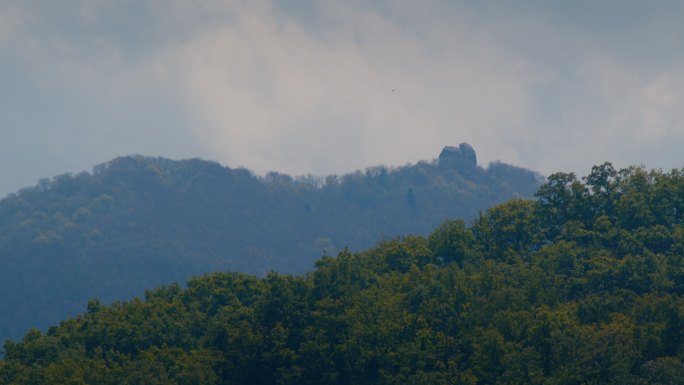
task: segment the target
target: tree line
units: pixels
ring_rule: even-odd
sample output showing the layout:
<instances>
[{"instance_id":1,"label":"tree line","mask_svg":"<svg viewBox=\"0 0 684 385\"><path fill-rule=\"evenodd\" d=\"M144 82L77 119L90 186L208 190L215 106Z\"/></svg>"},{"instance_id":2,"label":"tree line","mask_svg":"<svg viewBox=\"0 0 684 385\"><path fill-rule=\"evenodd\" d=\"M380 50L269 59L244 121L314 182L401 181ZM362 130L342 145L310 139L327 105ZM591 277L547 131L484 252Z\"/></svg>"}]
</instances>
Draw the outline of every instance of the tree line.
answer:
<instances>
[{"instance_id":1,"label":"tree line","mask_svg":"<svg viewBox=\"0 0 684 385\"><path fill-rule=\"evenodd\" d=\"M353 250L364 250L383 237L405 234L426 234L448 217L474 218L479 211L515 196L531 197L539 184L534 172L498 163L486 169L471 166L467 178L458 166L426 162L394 168L378 167L339 176L297 178L275 172L260 177L244 169L233 169L198 159L179 161L130 155L94 167L91 173L68 174L40 181L36 186L24 189L0 201L0 293L0 339L19 338L33 326L41 329L80 312L89 298L98 297L105 303L132 298L145 290L173 282L183 282L195 275L216 271L235 271L263 276L271 270L283 273L301 273L312 270L315 260L322 255L335 255L346 246Z\"/></svg>"},{"instance_id":2,"label":"tree line","mask_svg":"<svg viewBox=\"0 0 684 385\"><path fill-rule=\"evenodd\" d=\"M446 220L429 234L386 239L363 252L346 251L317 260L314 271L301 275L270 273L262 277L232 272L192 277L184 288L175 284L146 292L145 298L106 305L91 299L86 312L49 329L45 334L33 329L19 342L5 343L5 360L0 362L0 384L399 384L569 384L680 385L684 372L684 169L665 172L634 167L616 170L608 163L593 167L589 175L579 180L572 172L551 175L532 200L514 199L485 211L472 221Z\"/></svg>"}]
</instances>

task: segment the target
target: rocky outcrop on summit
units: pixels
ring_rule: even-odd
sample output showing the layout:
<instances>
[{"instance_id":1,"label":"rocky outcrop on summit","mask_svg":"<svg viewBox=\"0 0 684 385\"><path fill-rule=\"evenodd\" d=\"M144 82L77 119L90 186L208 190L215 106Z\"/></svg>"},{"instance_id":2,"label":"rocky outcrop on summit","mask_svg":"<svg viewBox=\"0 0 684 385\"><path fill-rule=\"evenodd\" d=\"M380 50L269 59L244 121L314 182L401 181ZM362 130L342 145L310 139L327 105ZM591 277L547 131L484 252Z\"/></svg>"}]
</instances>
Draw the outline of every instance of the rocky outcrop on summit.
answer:
<instances>
[{"instance_id":1,"label":"rocky outcrop on summit","mask_svg":"<svg viewBox=\"0 0 684 385\"><path fill-rule=\"evenodd\" d=\"M544 177L535 172L498 161L490 162L486 167L482 166L478 166L476 153L472 146L467 143L461 143L458 147L454 146L447 146L443 148L437 160L433 162L438 172L447 174L451 173L456 174L474 183L494 186L498 183L504 184L506 188L514 191L513 197L527 197L531 196L535 193L537 186L544 182Z\"/></svg>"},{"instance_id":2,"label":"rocky outcrop on summit","mask_svg":"<svg viewBox=\"0 0 684 385\"><path fill-rule=\"evenodd\" d=\"M477 167L477 160L475 151L472 146L466 143L461 143L458 147L450 146L444 147L439 156L439 165L443 167L456 167L460 169L473 169Z\"/></svg>"}]
</instances>

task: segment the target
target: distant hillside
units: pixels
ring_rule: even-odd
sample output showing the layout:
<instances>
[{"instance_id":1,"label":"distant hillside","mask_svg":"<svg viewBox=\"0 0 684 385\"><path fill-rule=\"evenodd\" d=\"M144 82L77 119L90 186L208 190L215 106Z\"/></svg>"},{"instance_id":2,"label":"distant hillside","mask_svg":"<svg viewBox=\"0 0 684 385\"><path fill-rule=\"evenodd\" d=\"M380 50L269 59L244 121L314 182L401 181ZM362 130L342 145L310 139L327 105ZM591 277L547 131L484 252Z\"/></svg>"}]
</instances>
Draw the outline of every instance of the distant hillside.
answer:
<instances>
[{"instance_id":1,"label":"distant hillside","mask_svg":"<svg viewBox=\"0 0 684 385\"><path fill-rule=\"evenodd\" d=\"M271 273L262 278L236 273L217 273L192 278L185 289L173 284L146 293L145 298L106 306L95 300L88 303L87 311L43 332L32 330L19 343L5 343L6 360L0 362L0 385L47 384L87 384L324 385L581 385L684 385L684 169L666 173L635 168L615 170L608 163L594 167L588 177L580 180L568 173L553 174L538 191L536 200L515 199L487 210L469 225L460 220L445 221L426 237L410 236L383 241L364 252L341 252L338 256L319 259L313 272L295 276Z\"/></svg>"},{"instance_id":2,"label":"distant hillside","mask_svg":"<svg viewBox=\"0 0 684 385\"><path fill-rule=\"evenodd\" d=\"M491 164L485 169L477 166L475 152L468 144L444 148L438 159L396 168L376 167L341 176L295 178L274 172L260 178L244 169L231 169L215 163L195 159L179 161L138 156L122 157L94 167L92 173L59 176L41 181L37 186L25 189L0 201L0 291L4 294L0 303L0 339L17 337L31 327L43 327L82 310L87 299L97 297L107 302L139 295L146 289L177 281L183 282L192 275L216 271L234 271L262 275L272 270L284 273L299 273L311 270L316 259L322 255L333 255L347 247L355 251L368 247L379 239L408 234L425 234L447 218L472 219L482 210L513 197L530 197L540 184L539 174L502 163Z\"/></svg>"}]
</instances>

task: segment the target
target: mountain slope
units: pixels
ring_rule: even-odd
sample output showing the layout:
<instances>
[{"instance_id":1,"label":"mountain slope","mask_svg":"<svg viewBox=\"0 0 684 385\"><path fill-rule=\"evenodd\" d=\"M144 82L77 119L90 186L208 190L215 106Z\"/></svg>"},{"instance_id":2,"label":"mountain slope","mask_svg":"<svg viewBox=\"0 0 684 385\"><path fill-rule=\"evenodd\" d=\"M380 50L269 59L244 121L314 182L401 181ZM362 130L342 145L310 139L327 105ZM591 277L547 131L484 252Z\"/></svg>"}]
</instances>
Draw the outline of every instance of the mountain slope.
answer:
<instances>
[{"instance_id":1,"label":"mountain slope","mask_svg":"<svg viewBox=\"0 0 684 385\"><path fill-rule=\"evenodd\" d=\"M684 169L666 173L633 168L617 171L608 164L595 167L583 182L568 173L553 174L537 193L537 200L512 200L487 210L469 226L459 220L443 222L428 237L412 236L383 241L366 251L319 259L315 271L297 277L272 273L263 278L237 273L217 273L191 279L185 289L173 284L147 293L145 299L105 306L96 301L89 302L87 312L50 329L46 334L31 330L20 343L6 343L6 361L0 361L0 384L57 383L117 384L122 383L169 384L451 384L504 385L531 384L662 385L682 384L684 371Z\"/></svg>"},{"instance_id":2,"label":"mountain slope","mask_svg":"<svg viewBox=\"0 0 684 385\"><path fill-rule=\"evenodd\" d=\"M59 176L0 200L0 286L3 296L0 306L0 339L18 337L31 327L43 327L81 311L86 300L96 297L108 302L138 295L148 288L185 280L192 275L215 271L236 271L262 275L272 270L284 273L300 273L311 269L316 258L324 254L333 255L346 247L356 250L368 247L378 239L405 234L425 234L446 218L474 218L479 211L515 196L531 196L539 184L539 177L530 171L499 163L492 164L486 170L477 166L475 152L468 144L444 149L438 160L396 168L377 167L342 176L294 178L274 172L260 179L244 169L232 169L201 160L176 161L136 156L119 158L95 167L92 173Z\"/></svg>"}]
</instances>

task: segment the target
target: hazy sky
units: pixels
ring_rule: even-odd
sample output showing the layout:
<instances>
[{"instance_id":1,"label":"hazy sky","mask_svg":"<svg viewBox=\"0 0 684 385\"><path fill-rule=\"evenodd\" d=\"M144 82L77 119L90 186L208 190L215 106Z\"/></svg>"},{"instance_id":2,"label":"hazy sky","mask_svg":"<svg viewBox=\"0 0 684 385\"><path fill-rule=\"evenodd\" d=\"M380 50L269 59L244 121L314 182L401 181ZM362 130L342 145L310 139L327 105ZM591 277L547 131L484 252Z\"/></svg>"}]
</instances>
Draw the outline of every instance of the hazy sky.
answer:
<instances>
[{"instance_id":1,"label":"hazy sky","mask_svg":"<svg viewBox=\"0 0 684 385\"><path fill-rule=\"evenodd\" d=\"M262 174L270 169L294 174L342 173L379 164L398 165L435 158L443 146L468 142L477 150L480 165L497 159L546 173L569 170L585 176L591 166L609 160L619 167L635 164L666 170L684 165L684 1L598 0L582 1L519 1L377 0L373 1L245 0L1 0L0 5L0 196L35 183L41 177L84 170L119 155L138 154L178 158L201 157L233 167L244 166Z\"/></svg>"}]
</instances>

